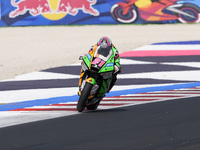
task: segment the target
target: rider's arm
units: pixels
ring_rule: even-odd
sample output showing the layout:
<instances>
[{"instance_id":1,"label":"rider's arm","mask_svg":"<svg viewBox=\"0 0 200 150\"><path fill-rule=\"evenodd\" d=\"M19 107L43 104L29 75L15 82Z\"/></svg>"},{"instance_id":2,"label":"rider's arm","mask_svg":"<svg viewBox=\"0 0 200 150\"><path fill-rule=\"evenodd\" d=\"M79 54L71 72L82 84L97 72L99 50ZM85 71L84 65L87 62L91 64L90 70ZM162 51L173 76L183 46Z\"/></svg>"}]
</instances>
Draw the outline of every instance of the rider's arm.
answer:
<instances>
[{"instance_id":1,"label":"rider's arm","mask_svg":"<svg viewBox=\"0 0 200 150\"><path fill-rule=\"evenodd\" d=\"M115 48L116 52L115 50L115 55L114 59L115 57L115 62L114 66L115 72L113 73L120 73L121 71L120 58L118 50Z\"/></svg>"}]
</instances>

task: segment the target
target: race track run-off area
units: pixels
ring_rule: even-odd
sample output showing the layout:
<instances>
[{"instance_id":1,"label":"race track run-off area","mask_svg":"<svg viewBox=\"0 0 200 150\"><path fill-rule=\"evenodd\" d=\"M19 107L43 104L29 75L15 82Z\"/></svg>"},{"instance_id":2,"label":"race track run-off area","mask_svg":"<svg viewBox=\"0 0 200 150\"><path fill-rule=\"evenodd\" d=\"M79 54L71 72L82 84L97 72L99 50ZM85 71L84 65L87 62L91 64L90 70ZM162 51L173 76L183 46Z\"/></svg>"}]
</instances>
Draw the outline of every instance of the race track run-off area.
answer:
<instances>
[{"instance_id":1,"label":"race track run-off area","mask_svg":"<svg viewBox=\"0 0 200 150\"><path fill-rule=\"evenodd\" d=\"M130 51L125 52L120 54L121 59L122 71L118 76L118 79L116 84L110 93L107 93L105 98L101 102L97 110L93 112L123 107L158 102L172 100L180 100L184 98L199 97L200 95L200 41L184 41L186 42L157 43L146 45ZM80 68L80 63L39 71L17 76L14 79L4 80L0 82L0 127L5 127L54 118L71 115L79 114L76 109L77 100L79 98L77 94L79 77L81 66ZM86 110L84 113L89 111Z\"/></svg>"}]
</instances>

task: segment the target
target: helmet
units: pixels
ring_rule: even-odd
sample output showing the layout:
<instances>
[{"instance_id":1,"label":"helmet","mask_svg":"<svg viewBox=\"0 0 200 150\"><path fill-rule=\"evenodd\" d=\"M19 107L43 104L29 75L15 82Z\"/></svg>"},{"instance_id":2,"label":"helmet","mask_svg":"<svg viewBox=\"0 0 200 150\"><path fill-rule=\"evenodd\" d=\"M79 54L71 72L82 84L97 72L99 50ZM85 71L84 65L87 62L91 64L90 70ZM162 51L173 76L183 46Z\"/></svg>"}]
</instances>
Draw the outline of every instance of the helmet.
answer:
<instances>
[{"instance_id":1,"label":"helmet","mask_svg":"<svg viewBox=\"0 0 200 150\"><path fill-rule=\"evenodd\" d=\"M103 48L107 48L112 46L112 41L107 37L104 37L100 38L100 39L97 43L97 45L102 47Z\"/></svg>"}]
</instances>

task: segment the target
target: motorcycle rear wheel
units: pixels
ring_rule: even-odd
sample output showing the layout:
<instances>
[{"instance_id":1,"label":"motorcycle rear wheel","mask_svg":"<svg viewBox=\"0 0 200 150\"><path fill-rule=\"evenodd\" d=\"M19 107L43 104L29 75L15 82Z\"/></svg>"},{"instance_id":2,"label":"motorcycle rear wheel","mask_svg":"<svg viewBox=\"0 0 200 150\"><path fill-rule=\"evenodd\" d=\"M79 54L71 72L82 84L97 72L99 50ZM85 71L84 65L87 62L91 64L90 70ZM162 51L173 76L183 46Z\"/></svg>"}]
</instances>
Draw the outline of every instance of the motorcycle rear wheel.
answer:
<instances>
[{"instance_id":1,"label":"motorcycle rear wheel","mask_svg":"<svg viewBox=\"0 0 200 150\"><path fill-rule=\"evenodd\" d=\"M80 95L77 105L77 108L78 112L81 112L85 109L87 100L88 100L88 96L90 95L90 92L93 86L92 84L86 82L86 83L81 93L81 97Z\"/></svg>"},{"instance_id":2,"label":"motorcycle rear wheel","mask_svg":"<svg viewBox=\"0 0 200 150\"><path fill-rule=\"evenodd\" d=\"M200 21L200 8L194 5L190 4L184 4L180 9L180 10L193 16L194 18L189 17L181 14L177 14L178 18L178 21L181 23L199 23Z\"/></svg>"},{"instance_id":3,"label":"motorcycle rear wheel","mask_svg":"<svg viewBox=\"0 0 200 150\"><path fill-rule=\"evenodd\" d=\"M96 110L100 102L99 100L98 102L97 102L94 104L88 105L86 106L88 110Z\"/></svg>"}]
</instances>

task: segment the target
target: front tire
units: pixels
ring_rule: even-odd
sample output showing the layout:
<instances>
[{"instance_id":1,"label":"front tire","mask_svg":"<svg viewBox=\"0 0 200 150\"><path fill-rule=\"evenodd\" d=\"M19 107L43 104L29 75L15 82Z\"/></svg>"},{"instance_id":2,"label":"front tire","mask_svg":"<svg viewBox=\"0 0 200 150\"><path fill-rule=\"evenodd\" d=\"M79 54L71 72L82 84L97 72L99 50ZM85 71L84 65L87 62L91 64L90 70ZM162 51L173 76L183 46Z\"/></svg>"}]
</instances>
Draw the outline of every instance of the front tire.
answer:
<instances>
[{"instance_id":1,"label":"front tire","mask_svg":"<svg viewBox=\"0 0 200 150\"><path fill-rule=\"evenodd\" d=\"M86 82L86 83L81 93L81 97L80 95L77 105L77 108L78 112L81 112L85 109L87 100L88 100L88 96L90 95L90 92L93 86L92 84Z\"/></svg>"},{"instance_id":2,"label":"front tire","mask_svg":"<svg viewBox=\"0 0 200 150\"><path fill-rule=\"evenodd\" d=\"M126 24L130 23L134 23L137 19L138 17L138 13L135 7L133 9L129 9L127 14L125 16L123 13L123 9L125 9L121 6L117 4L116 4L112 6L111 10L111 14L114 20L118 21L118 22Z\"/></svg>"}]
</instances>

